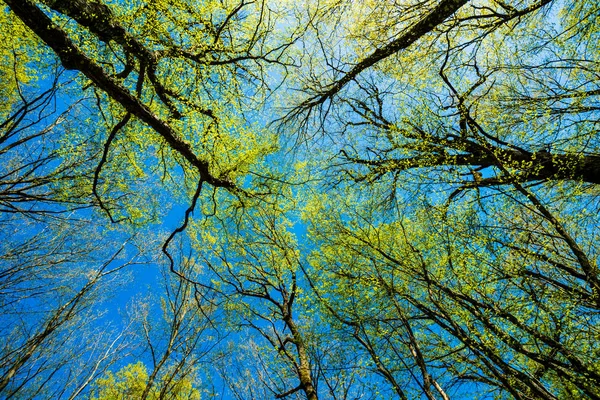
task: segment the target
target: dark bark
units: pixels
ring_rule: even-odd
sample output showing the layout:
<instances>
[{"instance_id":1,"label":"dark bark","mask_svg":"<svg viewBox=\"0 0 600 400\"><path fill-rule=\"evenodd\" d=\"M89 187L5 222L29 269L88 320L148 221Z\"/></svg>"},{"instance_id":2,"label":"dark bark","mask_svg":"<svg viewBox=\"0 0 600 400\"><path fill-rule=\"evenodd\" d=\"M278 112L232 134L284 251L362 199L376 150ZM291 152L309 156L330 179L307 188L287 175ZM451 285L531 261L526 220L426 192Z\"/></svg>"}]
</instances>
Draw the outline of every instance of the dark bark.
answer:
<instances>
[{"instance_id":1,"label":"dark bark","mask_svg":"<svg viewBox=\"0 0 600 400\"><path fill-rule=\"evenodd\" d=\"M494 167L505 167L516 168L519 172L510 177L500 176L473 181L471 187L490 186L504 184L511 184L515 179L519 182L525 182L551 180L569 180L600 184L600 156L580 154L555 154L544 151L536 152L528 152L511 149L507 150L502 149L488 152L474 152L470 154L425 154L412 157L368 160L350 156L344 151L342 153L345 159L350 162L366 166L370 171L356 178L358 180L375 180L387 173L392 173L410 169L463 166L479 169Z\"/></svg>"},{"instance_id":2,"label":"dark bark","mask_svg":"<svg viewBox=\"0 0 600 400\"><path fill-rule=\"evenodd\" d=\"M114 22L113 15L109 8L105 5L98 1L90 0L42 0L42 2L52 9L75 20L78 24L87 28L101 40L105 42L114 40L121 44L127 44L129 38L125 29L118 24Z\"/></svg>"},{"instance_id":3,"label":"dark bark","mask_svg":"<svg viewBox=\"0 0 600 400\"><path fill-rule=\"evenodd\" d=\"M313 384L311 373L310 363L302 336L293 319L290 312L286 316L285 314L283 319L294 338L294 342L298 356L298 363L297 372L300 383L299 387L303 390L308 400L319 400Z\"/></svg>"}]
</instances>

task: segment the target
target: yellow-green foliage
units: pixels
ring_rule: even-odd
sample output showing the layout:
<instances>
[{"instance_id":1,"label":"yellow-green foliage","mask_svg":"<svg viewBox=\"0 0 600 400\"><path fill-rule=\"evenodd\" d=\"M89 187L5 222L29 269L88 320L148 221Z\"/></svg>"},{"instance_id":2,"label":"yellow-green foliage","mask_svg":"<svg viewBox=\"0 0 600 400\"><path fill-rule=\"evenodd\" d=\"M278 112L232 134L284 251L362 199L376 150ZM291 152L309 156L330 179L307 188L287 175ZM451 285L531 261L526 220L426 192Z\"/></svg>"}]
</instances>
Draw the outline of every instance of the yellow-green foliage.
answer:
<instances>
[{"instance_id":1,"label":"yellow-green foliage","mask_svg":"<svg viewBox=\"0 0 600 400\"><path fill-rule=\"evenodd\" d=\"M34 62L39 60L39 52L36 48L39 43L36 37L25 27L21 21L8 11L8 8L5 6L0 9L0 25L2 28L0 31L0 120L3 120L10 110L12 105L20 101L18 91L19 85L25 85L33 83L34 81L43 77L39 73L41 69L39 65L35 67Z\"/></svg>"},{"instance_id":2,"label":"yellow-green foliage","mask_svg":"<svg viewBox=\"0 0 600 400\"><path fill-rule=\"evenodd\" d=\"M146 366L141 362L136 362L125 366L115 373L109 371L101 378L97 380L89 398L91 400L115 400L140 399L146 388L149 378ZM176 400L200 400L201 397L199 389L194 388L193 382L186 378L176 382L167 382L160 380L155 383L149 392L147 399L152 400L156 400L164 397ZM169 389L161 396L164 385L169 385Z\"/></svg>"}]
</instances>

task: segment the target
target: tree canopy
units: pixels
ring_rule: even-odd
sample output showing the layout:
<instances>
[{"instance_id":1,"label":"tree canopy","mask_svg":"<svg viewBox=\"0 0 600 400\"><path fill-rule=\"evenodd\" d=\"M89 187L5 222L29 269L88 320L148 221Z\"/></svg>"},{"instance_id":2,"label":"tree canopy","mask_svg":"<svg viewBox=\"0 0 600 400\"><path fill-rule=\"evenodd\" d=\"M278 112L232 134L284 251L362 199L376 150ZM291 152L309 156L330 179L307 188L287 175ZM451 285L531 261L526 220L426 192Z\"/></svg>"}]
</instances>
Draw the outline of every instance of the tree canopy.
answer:
<instances>
[{"instance_id":1,"label":"tree canopy","mask_svg":"<svg viewBox=\"0 0 600 400\"><path fill-rule=\"evenodd\" d=\"M587 0L262 1L2 0L0 43L0 297L0 398L174 399L219 397L237 399L408 399L497 398L536 399L600 398L600 134L600 4Z\"/></svg>"}]
</instances>

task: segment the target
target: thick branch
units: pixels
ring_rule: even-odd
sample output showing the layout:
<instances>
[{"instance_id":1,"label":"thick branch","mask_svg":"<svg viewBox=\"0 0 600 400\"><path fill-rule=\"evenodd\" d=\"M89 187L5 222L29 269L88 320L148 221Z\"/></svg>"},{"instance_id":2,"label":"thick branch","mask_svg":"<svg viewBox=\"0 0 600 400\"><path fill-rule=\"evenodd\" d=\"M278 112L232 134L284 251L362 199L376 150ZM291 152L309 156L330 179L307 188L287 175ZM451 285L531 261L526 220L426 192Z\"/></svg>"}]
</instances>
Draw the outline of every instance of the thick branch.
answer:
<instances>
[{"instance_id":1,"label":"thick branch","mask_svg":"<svg viewBox=\"0 0 600 400\"><path fill-rule=\"evenodd\" d=\"M600 184L600 156L594 155L572 154L554 154L543 151L532 153L512 150L496 150L494 155L487 153L457 154L426 154L405 158L374 160L368 160L350 156L343 152L344 157L350 162L367 166L370 170L357 180L375 180L387 173L419 168L467 166L480 169L494 166L514 168L519 171L512 175L517 178L519 182L525 182L545 180L569 180ZM486 185L508 184L512 181L498 177L480 181ZM476 182L474 186L483 186Z\"/></svg>"}]
</instances>

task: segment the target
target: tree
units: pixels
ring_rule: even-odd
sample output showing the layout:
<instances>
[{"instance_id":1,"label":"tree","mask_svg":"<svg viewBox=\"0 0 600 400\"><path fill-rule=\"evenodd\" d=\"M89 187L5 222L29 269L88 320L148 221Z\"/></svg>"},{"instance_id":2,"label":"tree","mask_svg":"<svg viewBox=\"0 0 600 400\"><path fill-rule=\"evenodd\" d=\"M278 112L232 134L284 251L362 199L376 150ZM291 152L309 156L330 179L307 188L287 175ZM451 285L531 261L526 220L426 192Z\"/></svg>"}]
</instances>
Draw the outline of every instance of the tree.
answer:
<instances>
[{"instance_id":1,"label":"tree","mask_svg":"<svg viewBox=\"0 0 600 400\"><path fill-rule=\"evenodd\" d=\"M98 240L99 234L93 235L91 221L60 220L31 227L28 233L19 232L26 227L21 219L14 221L3 219L4 228L14 233L3 242L0 258L0 307L3 317L0 333L4 339L0 352L0 392L4 397L35 398L72 398L85 388L93 378L118 359L128 344L126 329L111 328L109 318L103 321L102 308L106 302L108 286L115 289L123 282L122 272L139 262L134 244L127 240L115 246L115 242ZM78 230L88 229L86 238L79 237ZM105 323L103 330L97 326Z\"/></svg>"},{"instance_id":2,"label":"tree","mask_svg":"<svg viewBox=\"0 0 600 400\"><path fill-rule=\"evenodd\" d=\"M381 215L367 204L359 205L349 195L346 200L336 199L313 204L309 218L312 225L311 232L320 248L314 251L310 274L313 286L334 320L372 356L377 373L383 375L401 398L410 398L422 390L429 399L477 388L478 393L489 391L512 395L516 398L555 398L559 396L585 396L595 399L597 343L598 332L595 327L598 314L590 286L583 275L573 276L578 268L577 260L557 250L565 245L559 238L549 239L552 232L544 231L539 221L526 222L532 215L521 215L515 223L519 233L507 239L505 228L499 224L506 216L507 210L496 210L493 216L477 215L477 211L467 208L444 218L436 210L422 211L413 220ZM480 228L497 224L498 229ZM476 386L463 385L472 381Z\"/></svg>"},{"instance_id":3,"label":"tree","mask_svg":"<svg viewBox=\"0 0 600 400\"><path fill-rule=\"evenodd\" d=\"M495 3L481 7L461 1L444 1L432 8L418 8L416 12L408 5L387 11L385 5L368 20L355 20L350 10L348 47L361 49L356 54L344 55L349 62L312 75L335 77L329 81L309 81L302 90L311 95L289 113L287 119L299 117L307 130L310 116L332 117L319 125L337 137L343 136L347 146L339 146L341 163L354 180L371 182L389 174L397 181L404 170L433 170L445 181L459 184L465 189L541 181L572 180L597 184L600 169L594 133L597 83L593 77L594 45L580 49L575 43L587 43L598 32L584 19L598 12L593 5L556 3L551 1L504 3ZM393 12L399 19L380 24L386 12ZM539 32L531 27L548 25L549 31ZM481 179L476 179L469 169L485 174ZM563 13L569 13L562 21L555 18ZM568 83L563 77L567 70L569 75ZM381 44L383 38L394 38ZM378 23L384 28L377 32Z\"/></svg>"},{"instance_id":4,"label":"tree","mask_svg":"<svg viewBox=\"0 0 600 400\"><path fill-rule=\"evenodd\" d=\"M157 317L158 312L156 302L151 300L139 305L141 317L140 340L144 359L150 359L148 370L145 365L138 363L129 367L139 370L138 382L125 382L125 389L134 390L135 396L141 400L159 398L200 398L198 387L198 364L209 362L209 352L220 343L220 335L214 328L218 313L212 305L198 294L197 289L190 281L172 273L163 265L161 282L163 288L160 299L161 318ZM182 250L178 262L178 271L185 276L193 275L199 267L192 259L184 257ZM99 399L112 397L103 394L103 389L99 389ZM107 385L110 394L111 386L99 380L100 387ZM137 389L130 387L135 383ZM123 369L116 374L123 374Z\"/></svg>"},{"instance_id":5,"label":"tree","mask_svg":"<svg viewBox=\"0 0 600 400\"><path fill-rule=\"evenodd\" d=\"M161 397L198 394L201 376L221 374L210 382L235 398L397 398L508 397L519 399L600 398L599 352L598 191L600 164L598 133L599 6L591 1L560 0L324 1L306 3L237 1L206 2L163 0L145 4L135 1L6 0L2 17L15 33L0 46L2 90L0 156L4 162L0 184L3 223L17 233L4 253L26 258L26 269L7 262L7 287L0 304L30 304L17 293L34 293L34 284L47 289L45 317L29 321L21 308L15 315L39 329L16 329L6 354L7 390L30 398L44 390L67 395ZM155 236L167 264L162 306L139 306L140 332L130 364L93 383L118 357L99 358L77 383L61 384L57 372L31 373L15 354L27 354L30 340L62 317L63 304L94 305L92 298L76 294L87 285L76 273L56 279L56 287L71 281L67 297L39 277L60 263L61 242L82 261L111 266L111 251L88 252L96 237L82 227L90 242L79 245L63 224L52 241L37 248L37 232L66 217L96 221L110 237ZM66 339L72 327L62 324L32 352L76 345ZM175 203L182 221L173 228L167 203ZM62 360L40 357L56 372ZM170 233L157 235L157 222L170 226ZM37 65L43 71L37 83L31 78ZM248 390L240 382L255 382Z\"/></svg>"},{"instance_id":6,"label":"tree","mask_svg":"<svg viewBox=\"0 0 600 400\"><path fill-rule=\"evenodd\" d=\"M252 83L262 84L264 78L249 71L247 64L257 65L260 72L262 63L286 64L281 54L290 43L272 45L266 40L274 22L268 19L272 11L265 6L257 5L260 17L248 21L245 10L256 6L252 3L212 5L199 9L186 2L175 4L159 3L146 7L122 7L114 11L100 2L47 1L43 3L59 19L74 21L75 32L61 28L34 2L9 1L5 3L32 31L54 51L66 69L80 71L102 95L107 104L119 105L114 112L121 115L106 139L104 152L99 164L95 179L103 166L115 136L134 117L155 131L161 139L158 143L168 148L191 168L201 181L216 187L235 189L234 179L241 161L233 159L233 149L228 149L223 139L239 132L230 132L228 119L236 117L226 103L234 104L242 98L239 79L246 79ZM138 31L131 32L124 28L124 21L135 21L141 11L147 19L143 38ZM70 38L73 34L82 34L79 45ZM179 71L178 75L164 75L170 68ZM155 95L159 100L150 106L151 100ZM111 49L113 42L120 50ZM192 31L188 31L188 26L197 27ZM216 101L210 97L218 93ZM105 70L100 64L109 66ZM205 13L211 17L205 20Z\"/></svg>"},{"instance_id":7,"label":"tree","mask_svg":"<svg viewBox=\"0 0 600 400\"><path fill-rule=\"evenodd\" d=\"M330 197L315 193L314 208L305 218L314 239L313 264L308 274L331 319L371 357L374 371L385 378L400 399L422 394L433 399L474 389L479 393L489 391L516 398L597 397L596 344L598 332L593 326L598 317L598 274L596 237L597 215L588 208L597 209L598 158L597 123L597 29L586 21L600 10L592 4L544 1L478 4L443 2L436 5L385 5L373 2L355 7L371 12L367 19L352 6L335 10L341 15L348 16L343 57L324 45L324 71L311 71L302 90L309 94L283 120L296 122L304 134L315 128L327 134L322 141L339 154L326 176ZM325 23L316 34L332 35ZM438 11L444 5L455 7L445 14ZM472 386L454 387L460 382L472 382Z\"/></svg>"},{"instance_id":8,"label":"tree","mask_svg":"<svg viewBox=\"0 0 600 400\"><path fill-rule=\"evenodd\" d=\"M297 303L301 301L297 277L298 259L290 224L286 217L286 212L293 210L293 205L287 205L283 193L271 197L268 201L273 205L265 207L263 203L246 204L241 215L230 215L232 209L216 212L215 221L197 225L192 234L203 261L207 265L210 279L216 283L208 289L216 292L223 300L223 306L230 311L229 319L230 329L237 330L236 325L249 328L259 336L276 356L280 379L268 378L264 383L275 398L283 398L302 391L308 400L317 400L317 395L309 352L310 340L302 320L306 311ZM264 359L272 358L265 354Z\"/></svg>"},{"instance_id":9,"label":"tree","mask_svg":"<svg viewBox=\"0 0 600 400\"><path fill-rule=\"evenodd\" d=\"M0 393L7 398L73 398L86 389L90 382L124 354L129 342L127 327L112 326L102 309L109 300L107 287L117 288L126 281L125 277L130 267L141 261L138 257L141 251L126 229L113 229L109 238L102 238L107 232L101 221L94 221L88 210L94 203L85 181L93 176L94 149L79 135L73 134L74 127L84 120L83 114L88 98L70 97L75 83L53 59L35 36L12 14L3 9L0 15L3 27L0 39L1 77L2 81L0 119L0 224L2 228L2 244L0 248L0 310L3 316L0 332L4 342L0 351Z\"/></svg>"}]
</instances>

